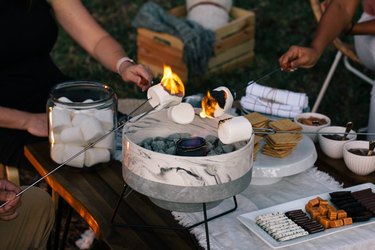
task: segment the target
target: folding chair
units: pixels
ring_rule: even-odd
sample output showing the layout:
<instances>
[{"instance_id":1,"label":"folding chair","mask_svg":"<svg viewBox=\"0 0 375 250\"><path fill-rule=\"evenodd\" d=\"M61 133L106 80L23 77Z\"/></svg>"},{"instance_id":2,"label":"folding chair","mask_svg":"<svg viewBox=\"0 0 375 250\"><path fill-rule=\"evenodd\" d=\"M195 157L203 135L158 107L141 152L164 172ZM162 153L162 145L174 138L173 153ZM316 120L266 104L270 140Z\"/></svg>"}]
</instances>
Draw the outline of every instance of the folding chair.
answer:
<instances>
[{"instance_id":1,"label":"folding chair","mask_svg":"<svg viewBox=\"0 0 375 250\"><path fill-rule=\"evenodd\" d=\"M358 57L352 45L345 43L337 37L333 42L333 44L337 49L338 51L328 73L324 81L318 96L312 108L312 112L316 112L318 109L321 101L331 80L339 62L343 57L345 68L358 77L373 86L374 80L369 77L350 64L350 61L352 61L358 65L365 67L361 62ZM318 0L310 0L310 4L316 19L319 22L323 13L321 6L322 1Z\"/></svg>"}]
</instances>

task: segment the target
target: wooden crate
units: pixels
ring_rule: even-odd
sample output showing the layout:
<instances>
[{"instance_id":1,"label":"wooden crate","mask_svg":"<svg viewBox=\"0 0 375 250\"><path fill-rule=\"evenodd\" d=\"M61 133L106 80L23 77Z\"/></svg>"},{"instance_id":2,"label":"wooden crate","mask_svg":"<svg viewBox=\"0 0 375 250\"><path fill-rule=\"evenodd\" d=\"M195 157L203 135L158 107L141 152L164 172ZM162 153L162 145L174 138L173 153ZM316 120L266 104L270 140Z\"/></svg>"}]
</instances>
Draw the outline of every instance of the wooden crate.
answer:
<instances>
[{"instance_id":1,"label":"wooden crate","mask_svg":"<svg viewBox=\"0 0 375 250\"><path fill-rule=\"evenodd\" d=\"M255 14L251 11L246 10L232 6L230 13L232 20L225 26L220 28L215 31L216 40L214 49L215 55L210 59L208 67L209 72L228 70L245 65L251 62L254 57L255 35ZM177 37L164 33L156 32L140 27L137 31L138 35L137 40L138 52L138 62L149 66L155 75L162 75L163 71L163 64L170 65L172 69L183 81L187 81L188 73L187 68L183 60L183 49L184 45L182 40ZM186 6L180 6L170 10L171 14L182 18L186 16Z\"/></svg>"}]
</instances>

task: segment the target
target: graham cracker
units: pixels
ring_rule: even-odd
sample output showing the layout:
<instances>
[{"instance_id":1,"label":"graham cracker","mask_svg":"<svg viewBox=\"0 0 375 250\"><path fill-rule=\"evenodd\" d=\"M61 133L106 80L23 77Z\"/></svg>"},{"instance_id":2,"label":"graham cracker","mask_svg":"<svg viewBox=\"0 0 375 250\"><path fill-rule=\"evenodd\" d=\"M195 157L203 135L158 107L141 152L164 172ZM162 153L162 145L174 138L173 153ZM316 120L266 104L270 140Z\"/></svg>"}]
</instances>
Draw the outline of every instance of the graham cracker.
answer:
<instances>
[{"instance_id":1,"label":"graham cracker","mask_svg":"<svg viewBox=\"0 0 375 250\"><path fill-rule=\"evenodd\" d=\"M297 124L289 119L282 119L274 121L273 121L269 123L269 126L274 129L276 130L285 131L301 131L302 129L302 127Z\"/></svg>"},{"instance_id":2,"label":"graham cracker","mask_svg":"<svg viewBox=\"0 0 375 250\"><path fill-rule=\"evenodd\" d=\"M269 118L261 114L256 112L252 112L244 116L245 118L249 120L253 127L258 128L259 128L263 127L268 126Z\"/></svg>"}]
</instances>

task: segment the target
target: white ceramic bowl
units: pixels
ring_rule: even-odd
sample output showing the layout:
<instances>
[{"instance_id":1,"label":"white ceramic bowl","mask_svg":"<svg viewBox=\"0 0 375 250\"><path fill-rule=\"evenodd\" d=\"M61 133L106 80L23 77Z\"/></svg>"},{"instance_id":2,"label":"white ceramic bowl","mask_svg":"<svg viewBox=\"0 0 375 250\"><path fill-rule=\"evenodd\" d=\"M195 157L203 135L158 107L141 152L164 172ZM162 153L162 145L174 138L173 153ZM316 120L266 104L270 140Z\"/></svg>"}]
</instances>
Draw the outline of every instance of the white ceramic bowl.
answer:
<instances>
[{"instance_id":1,"label":"white ceramic bowl","mask_svg":"<svg viewBox=\"0 0 375 250\"><path fill-rule=\"evenodd\" d=\"M324 153L331 158L337 159L341 159L343 156L343 147L347 142L356 140L357 136L355 132L356 131L351 130L349 135L347 136L348 140L335 140L324 137L324 135L319 133L318 138L319 144L323 153ZM323 128L318 131L321 133L326 133L327 135L331 133L333 134L336 133L341 133L340 136L344 133L346 128L341 126L329 126Z\"/></svg>"},{"instance_id":2,"label":"white ceramic bowl","mask_svg":"<svg viewBox=\"0 0 375 250\"><path fill-rule=\"evenodd\" d=\"M352 141L345 144L343 150L343 155L346 166L353 172L358 175L367 175L375 171L375 156L364 156L356 154L353 153L348 150L350 149L359 148L364 149L368 149L369 147L369 142L367 141Z\"/></svg>"},{"instance_id":3,"label":"white ceramic bowl","mask_svg":"<svg viewBox=\"0 0 375 250\"><path fill-rule=\"evenodd\" d=\"M302 127L302 131L307 132L312 132L310 133L316 132L325 127L330 126L331 122L330 118L327 116L322 114L310 112L306 112L308 113L302 113L294 117L294 122L300 126ZM321 119L323 119L328 123L321 125L308 125L300 122L299 120L302 118L305 119L310 117ZM314 143L318 142L318 138L317 134L305 134L312 139Z\"/></svg>"}]
</instances>

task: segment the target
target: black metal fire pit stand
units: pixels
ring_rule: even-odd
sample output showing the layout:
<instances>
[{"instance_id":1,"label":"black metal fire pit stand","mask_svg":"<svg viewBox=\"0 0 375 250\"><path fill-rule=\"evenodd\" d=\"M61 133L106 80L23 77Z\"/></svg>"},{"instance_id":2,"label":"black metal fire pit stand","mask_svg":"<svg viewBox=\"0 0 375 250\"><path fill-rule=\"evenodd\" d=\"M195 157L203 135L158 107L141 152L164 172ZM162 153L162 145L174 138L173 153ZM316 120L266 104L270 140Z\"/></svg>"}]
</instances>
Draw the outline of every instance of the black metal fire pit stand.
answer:
<instances>
[{"instance_id":1,"label":"black metal fire pit stand","mask_svg":"<svg viewBox=\"0 0 375 250\"><path fill-rule=\"evenodd\" d=\"M121 193L119 199L117 203L111 219L112 226L124 227L134 229L143 230L147 229L178 230L186 230L190 237L191 237L189 230L204 223L205 227L206 240L207 244L207 249L209 250L210 248L209 231L208 226L208 222L215 219L230 213L236 210L238 206L236 196L233 196L234 207L228 210L207 219L207 212L206 203L202 203L203 209L204 220L201 221L185 228L177 227L166 226L156 225L131 224L124 223L118 224L114 222L117 212L123 199L126 194L126 191L129 187L130 191L127 193L130 194L132 188L125 184ZM197 249L200 248L196 245L196 241L192 239Z\"/></svg>"}]
</instances>

